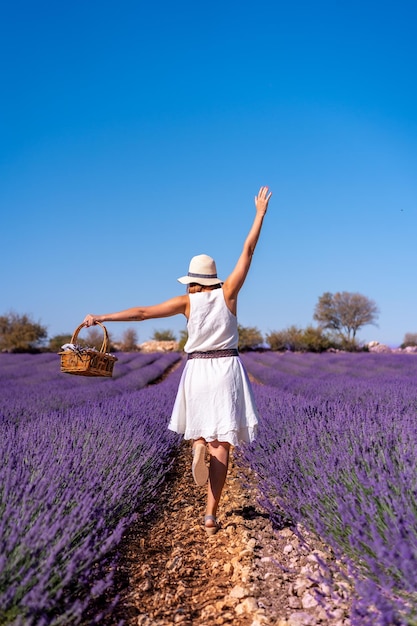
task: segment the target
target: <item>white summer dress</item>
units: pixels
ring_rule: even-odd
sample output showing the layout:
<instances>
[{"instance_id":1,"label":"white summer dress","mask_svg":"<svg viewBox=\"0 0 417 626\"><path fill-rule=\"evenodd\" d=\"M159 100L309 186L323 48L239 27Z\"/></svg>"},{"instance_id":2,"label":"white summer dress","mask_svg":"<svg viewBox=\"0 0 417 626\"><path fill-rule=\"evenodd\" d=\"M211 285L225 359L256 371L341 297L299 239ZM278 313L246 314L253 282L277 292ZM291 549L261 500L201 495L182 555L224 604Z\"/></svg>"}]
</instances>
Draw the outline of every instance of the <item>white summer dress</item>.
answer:
<instances>
[{"instance_id":1,"label":"white summer dress","mask_svg":"<svg viewBox=\"0 0 417 626\"><path fill-rule=\"evenodd\" d=\"M194 358L187 361L182 375L168 428L173 431L184 435L185 439L197 439L202 437L208 442L216 440L229 443L235 446L242 442L250 442L255 438L258 421L258 413L256 408L250 383L243 365L238 356L223 356L211 358ZM222 288L190 294L190 313L187 325L188 339L184 349L186 353L233 349L237 349L238 343L237 317L227 308Z\"/></svg>"}]
</instances>

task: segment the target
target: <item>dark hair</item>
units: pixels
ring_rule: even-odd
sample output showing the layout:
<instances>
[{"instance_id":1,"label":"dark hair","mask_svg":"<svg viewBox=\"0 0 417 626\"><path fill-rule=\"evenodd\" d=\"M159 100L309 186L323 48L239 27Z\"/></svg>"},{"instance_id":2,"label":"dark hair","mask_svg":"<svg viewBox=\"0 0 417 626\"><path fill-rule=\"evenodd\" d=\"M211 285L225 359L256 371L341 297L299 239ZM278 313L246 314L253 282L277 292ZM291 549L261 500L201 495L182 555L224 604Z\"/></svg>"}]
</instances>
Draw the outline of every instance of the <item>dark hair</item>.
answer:
<instances>
[{"instance_id":1,"label":"dark hair","mask_svg":"<svg viewBox=\"0 0 417 626\"><path fill-rule=\"evenodd\" d=\"M212 290L216 289L221 288L221 283L218 283L214 285L203 285L199 283L193 282L194 283L189 283L187 287L187 293L197 293L203 291L203 289Z\"/></svg>"}]
</instances>

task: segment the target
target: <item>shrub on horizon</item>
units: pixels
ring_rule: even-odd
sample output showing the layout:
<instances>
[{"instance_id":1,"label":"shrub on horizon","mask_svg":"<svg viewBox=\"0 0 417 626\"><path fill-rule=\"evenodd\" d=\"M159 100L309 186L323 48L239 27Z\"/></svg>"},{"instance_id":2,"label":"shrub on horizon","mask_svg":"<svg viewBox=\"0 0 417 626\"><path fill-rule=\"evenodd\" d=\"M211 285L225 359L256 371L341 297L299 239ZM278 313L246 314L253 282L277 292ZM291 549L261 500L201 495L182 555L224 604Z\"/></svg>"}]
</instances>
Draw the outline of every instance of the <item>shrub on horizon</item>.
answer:
<instances>
[{"instance_id":1,"label":"shrub on horizon","mask_svg":"<svg viewBox=\"0 0 417 626\"><path fill-rule=\"evenodd\" d=\"M323 352L331 348L340 348L339 344L327 334L319 327L307 326L305 330L293 325L281 331L273 331L266 335L266 340L273 351L311 352Z\"/></svg>"}]
</instances>

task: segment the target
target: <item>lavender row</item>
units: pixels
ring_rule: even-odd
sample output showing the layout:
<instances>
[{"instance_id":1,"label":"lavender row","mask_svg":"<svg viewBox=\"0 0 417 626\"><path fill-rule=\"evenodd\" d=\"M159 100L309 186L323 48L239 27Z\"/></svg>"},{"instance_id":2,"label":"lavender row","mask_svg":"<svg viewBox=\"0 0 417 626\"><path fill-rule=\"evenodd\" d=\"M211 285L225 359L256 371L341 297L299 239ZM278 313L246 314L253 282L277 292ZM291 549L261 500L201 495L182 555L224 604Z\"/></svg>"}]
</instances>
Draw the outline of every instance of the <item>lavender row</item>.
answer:
<instances>
[{"instance_id":1,"label":"lavender row","mask_svg":"<svg viewBox=\"0 0 417 626\"><path fill-rule=\"evenodd\" d=\"M417 484L416 463L417 451L416 388L417 358L383 354L367 360L358 355L331 355L333 359L308 358L265 355L264 365L260 356L247 355L246 364L252 374L265 380L267 371L270 385L255 385L255 393L262 418L257 441L243 450L241 462L250 465L258 477L262 502L277 526L286 521L307 527L325 540L342 560L355 581L355 597L352 610L352 623L359 625L390 626L415 623L417 608L415 593L417 564Z\"/></svg>"},{"instance_id":2,"label":"lavender row","mask_svg":"<svg viewBox=\"0 0 417 626\"><path fill-rule=\"evenodd\" d=\"M265 353L245 353L241 357L248 370L260 383L272 386L314 400L313 398L340 399L341 394L346 396L348 401L366 401L370 392L380 399L394 395L401 398L401 402L411 402L416 409L417 392L413 392L417 375L417 358L413 355L359 353L361 354L343 353L303 354L267 352Z\"/></svg>"},{"instance_id":3,"label":"lavender row","mask_svg":"<svg viewBox=\"0 0 417 626\"><path fill-rule=\"evenodd\" d=\"M134 353L119 353L117 362L115 363L113 377L109 378L75 376L60 372L59 356L53 354L37 355L22 355L8 354L0 355L0 415L12 417L36 417L40 411L59 409L66 407L80 406L87 402L100 400L104 402L115 396L140 389L163 375L165 371L182 358L177 352L148 354Z\"/></svg>"},{"instance_id":4,"label":"lavender row","mask_svg":"<svg viewBox=\"0 0 417 626\"><path fill-rule=\"evenodd\" d=\"M157 501L160 487L172 462L181 438L166 430L181 371L179 367L163 383L136 391L120 389L116 395L86 402L38 411L32 409L36 386L32 389L29 377L22 376L30 385L25 397L20 399L20 409L27 403L23 416L17 416L11 411L0 417L2 436L0 440L0 615L0 623L12 626L50 626L81 624L91 609L92 603L106 591L111 594L114 563L122 533L135 515L146 515ZM67 376L61 373L54 381L57 398ZM78 377L68 377L73 383L73 394L77 395ZM102 624L106 615L95 615L95 621ZM41 405L39 397L35 395L35 404ZM85 381L94 386L96 381L89 379ZM21 385L20 392L24 394L25 386ZM49 394L45 406L51 401Z\"/></svg>"}]
</instances>

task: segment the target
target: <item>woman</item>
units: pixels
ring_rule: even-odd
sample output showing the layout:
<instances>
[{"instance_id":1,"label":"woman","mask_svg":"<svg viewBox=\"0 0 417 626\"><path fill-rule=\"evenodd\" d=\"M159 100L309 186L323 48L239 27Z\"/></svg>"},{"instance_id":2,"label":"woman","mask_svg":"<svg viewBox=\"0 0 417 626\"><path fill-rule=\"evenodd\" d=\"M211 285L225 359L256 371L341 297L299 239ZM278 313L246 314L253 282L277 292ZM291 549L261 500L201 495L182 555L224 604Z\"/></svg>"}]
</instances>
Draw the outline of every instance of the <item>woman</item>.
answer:
<instances>
[{"instance_id":1,"label":"woman","mask_svg":"<svg viewBox=\"0 0 417 626\"><path fill-rule=\"evenodd\" d=\"M247 276L271 195L268 187L261 187L255 199L256 213L253 223L244 243L242 252L232 272L224 282L218 278L214 260L205 254L191 258L188 275L177 279L182 283L188 285L187 294L172 298L158 305L132 308L119 312L101 315L87 315L84 321L85 326L93 326L96 322L129 321L140 321L182 314L187 318L188 339L184 348L188 359L182 375L170 422L168 428L193 441L193 458L192 471L195 482L201 487L208 481L208 494L204 524L208 535L214 535L219 528L216 515L228 468L230 446L252 441L256 433L258 418L250 384L238 354L237 298ZM207 446L210 460L208 469L205 460Z\"/></svg>"}]
</instances>

